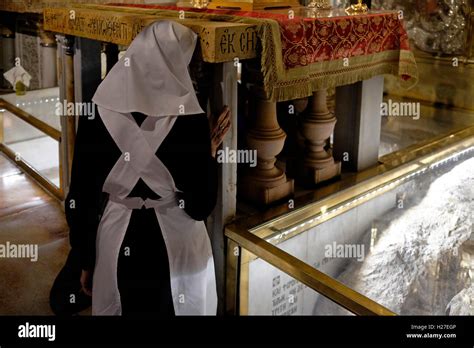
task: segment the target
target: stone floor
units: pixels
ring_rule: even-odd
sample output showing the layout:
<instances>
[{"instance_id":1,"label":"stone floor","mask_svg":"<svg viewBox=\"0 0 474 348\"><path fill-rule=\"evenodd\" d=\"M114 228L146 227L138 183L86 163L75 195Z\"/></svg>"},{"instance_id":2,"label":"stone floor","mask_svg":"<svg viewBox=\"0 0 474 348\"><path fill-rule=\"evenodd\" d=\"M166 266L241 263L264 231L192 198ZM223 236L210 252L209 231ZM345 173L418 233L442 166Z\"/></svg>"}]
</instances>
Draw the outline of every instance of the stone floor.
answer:
<instances>
[{"instance_id":1,"label":"stone floor","mask_svg":"<svg viewBox=\"0 0 474 348\"><path fill-rule=\"evenodd\" d=\"M52 314L49 304L49 292L53 281L65 262L69 250L68 229L60 204L57 200L49 195L9 160L4 155L0 154L0 244L38 244L38 261L33 263L30 259L10 258L0 258L0 315L48 315Z\"/></svg>"}]
</instances>

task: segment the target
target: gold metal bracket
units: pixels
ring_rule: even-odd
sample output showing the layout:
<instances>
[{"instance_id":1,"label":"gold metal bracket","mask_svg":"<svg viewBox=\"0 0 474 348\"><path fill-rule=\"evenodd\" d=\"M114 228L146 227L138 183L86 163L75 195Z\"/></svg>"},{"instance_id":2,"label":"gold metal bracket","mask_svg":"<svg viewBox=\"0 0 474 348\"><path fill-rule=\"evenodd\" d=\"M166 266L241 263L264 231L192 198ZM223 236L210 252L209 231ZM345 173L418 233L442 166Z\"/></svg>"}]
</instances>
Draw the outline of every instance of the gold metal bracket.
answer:
<instances>
[{"instance_id":1,"label":"gold metal bracket","mask_svg":"<svg viewBox=\"0 0 474 348\"><path fill-rule=\"evenodd\" d=\"M207 0L191 0L191 3L193 8L197 8L201 9L206 8L208 7L209 1Z\"/></svg>"}]
</instances>

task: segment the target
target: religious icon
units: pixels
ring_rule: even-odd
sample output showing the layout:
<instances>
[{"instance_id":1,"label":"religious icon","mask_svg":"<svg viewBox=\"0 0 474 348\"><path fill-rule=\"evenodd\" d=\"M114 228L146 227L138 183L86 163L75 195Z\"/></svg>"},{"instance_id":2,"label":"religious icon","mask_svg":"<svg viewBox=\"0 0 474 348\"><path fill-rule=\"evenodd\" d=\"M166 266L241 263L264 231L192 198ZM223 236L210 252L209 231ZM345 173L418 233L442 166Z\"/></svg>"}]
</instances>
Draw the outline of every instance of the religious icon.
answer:
<instances>
[{"instance_id":1,"label":"religious icon","mask_svg":"<svg viewBox=\"0 0 474 348\"><path fill-rule=\"evenodd\" d=\"M366 4L365 3L364 5L362 0L358 0L358 3L350 6L344 11L349 14L357 14L364 13L368 12L368 8Z\"/></svg>"},{"instance_id":2,"label":"religious icon","mask_svg":"<svg viewBox=\"0 0 474 348\"><path fill-rule=\"evenodd\" d=\"M192 3L193 8L198 8L200 9L207 8L209 1L207 0L191 0L191 5Z\"/></svg>"}]
</instances>

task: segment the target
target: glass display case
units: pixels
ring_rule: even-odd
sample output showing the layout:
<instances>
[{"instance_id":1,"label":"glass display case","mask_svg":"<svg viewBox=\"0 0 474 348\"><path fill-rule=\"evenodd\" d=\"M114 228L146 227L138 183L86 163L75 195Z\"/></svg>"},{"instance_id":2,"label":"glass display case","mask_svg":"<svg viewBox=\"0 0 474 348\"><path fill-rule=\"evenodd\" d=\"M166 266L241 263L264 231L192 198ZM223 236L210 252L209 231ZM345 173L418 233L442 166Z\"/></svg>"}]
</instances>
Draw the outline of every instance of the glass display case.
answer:
<instances>
[{"instance_id":1,"label":"glass display case","mask_svg":"<svg viewBox=\"0 0 474 348\"><path fill-rule=\"evenodd\" d=\"M338 183L326 197L312 198L312 202L273 218L266 223L249 228L250 235L260 238L264 251L257 248L249 251L243 242L237 269L238 304L239 314L256 315L347 315L351 306L345 306L335 294L351 297L358 293L362 304L367 300L367 309L375 303L383 311L400 315L474 315L474 307L474 139L470 137L447 146L446 142L473 131L472 127L439 142L433 142L429 148L440 147L436 152L407 161L410 151L400 152L384 170L379 167L373 176L354 180L348 186ZM296 279L311 278L311 270L306 270L303 265L283 267L278 266L297 262L301 261L319 273L321 291L316 291ZM331 294L332 302L320 293ZM230 232L229 238L238 241ZM263 241L270 243L266 248Z\"/></svg>"},{"instance_id":2,"label":"glass display case","mask_svg":"<svg viewBox=\"0 0 474 348\"><path fill-rule=\"evenodd\" d=\"M28 91L25 95L20 96L13 93L0 95L0 127L2 136L0 140L3 151L32 175L53 193L61 195L60 152L61 128L60 116L63 112L63 104L59 99L59 87Z\"/></svg>"}]
</instances>

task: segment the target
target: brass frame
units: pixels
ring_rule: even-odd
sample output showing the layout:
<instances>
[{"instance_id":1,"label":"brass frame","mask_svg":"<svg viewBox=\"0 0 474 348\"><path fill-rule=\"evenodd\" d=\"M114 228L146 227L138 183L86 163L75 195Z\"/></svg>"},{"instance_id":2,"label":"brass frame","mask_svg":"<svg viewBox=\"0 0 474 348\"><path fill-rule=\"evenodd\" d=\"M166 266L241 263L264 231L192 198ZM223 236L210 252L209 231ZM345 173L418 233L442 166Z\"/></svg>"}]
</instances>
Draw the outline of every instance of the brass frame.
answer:
<instances>
[{"instance_id":1,"label":"brass frame","mask_svg":"<svg viewBox=\"0 0 474 348\"><path fill-rule=\"evenodd\" d=\"M61 153L59 154L60 164L59 162L60 181L59 188L46 178L27 162L22 159L17 159L15 154L7 145L3 144L3 136L0 143L0 151L2 152L11 160L29 175L49 192L53 194L57 199L62 200L64 199L64 191L62 175ZM1 98L0 99L0 109L4 109L33 127L44 133L58 142L58 151L61 151L61 140L62 142L61 132L53 127L8 102ZM3 122L0 126L2 134L3 132Z\"/></svg>"},{"instance_id":2,"label":"brass frame","mask_svg":"<svg viewBox=\"0 0 474 348\"><path fill-rule=\"evenodd\" d=\"M258 237L246 229L241 227L235 228L226 228L225 234L230 239L248 251L253 253L272 265L290 275L296 279L350 311L358 315L368 315L391 316L396 314L372 300L348 287L311 266L264 240ZM248 314L241 311L248 305L247 301L243 301L240 307L241 309L240 314ZM241 284L240 290L242 291L244 286L248 288L248 276L245 281ZM248 273L248 261L247 263L247 275Z\"/></svg>"},{"instance_id":3,"label":"brass frame","mask_svg":"<svg viewBox=\"0 0 474 348\"><path fill-rule=\"evenodd\" d=\"M453 57L449 56L438 56L419 50L421 49L414 48L413 51L415 54L415 58L417 63L421 63L428 62L430 63L434 61L438 64L443 64L452 66L452 61ZM474 57L462 56L458 58L460 64L470 65L474 64ZM470 34L472 35L474 36L474 34ZM473 28L474 31L474 25ZM473 39L474 42L474 37Z\"/></svg>"},{"instance_id":4,"label":"brass frame","mask_svg":"<svg viewBox=\"0 0 474 348\"><path fill-rule=\"evenodd\" d=\"M276 267L352 312L356 314L393 315L394 313L315 269L309 265L279 249L276 245L348 210L392 189L411 177L427 170L435 164L449 157L474 148L474 125L409 147L398 152L381 157L379 165L321 189L295 201L295 209L289 209L286 205L273 208L266 212L242 219L226 227L225 234L229 240L228 245L234 244L242 248L236 257L228 249L227 258L227 313L248 315L248 292L249 262L260 258ZM237 288L241 297L233 299L228 297L238 296Z\"/></svg>"},{"instance_id":5,"label":"brass frame","mask_svg":"<svg viewBox=\"0 0 474 348\"><path fill-rule=\"evenodd\" d=\"M474 1L472 0L470 2L471 10L468 21L467 30L467 43L465 52L465 56L469 59L474 60Z\"/></svg>"},{"instance_id":6,"label":"brass frame","mask_svg":"<svg viewBox=\"0 0 474 348\"><path fill-rule=\"evenodd\" d=\"M51 137L59 142L61 139L61 132L53 127L44 122L21 109L15 106L1 98L0 99L0 108L4 108L10 112L30 125Z\"/></svg>"}]
</instances>

